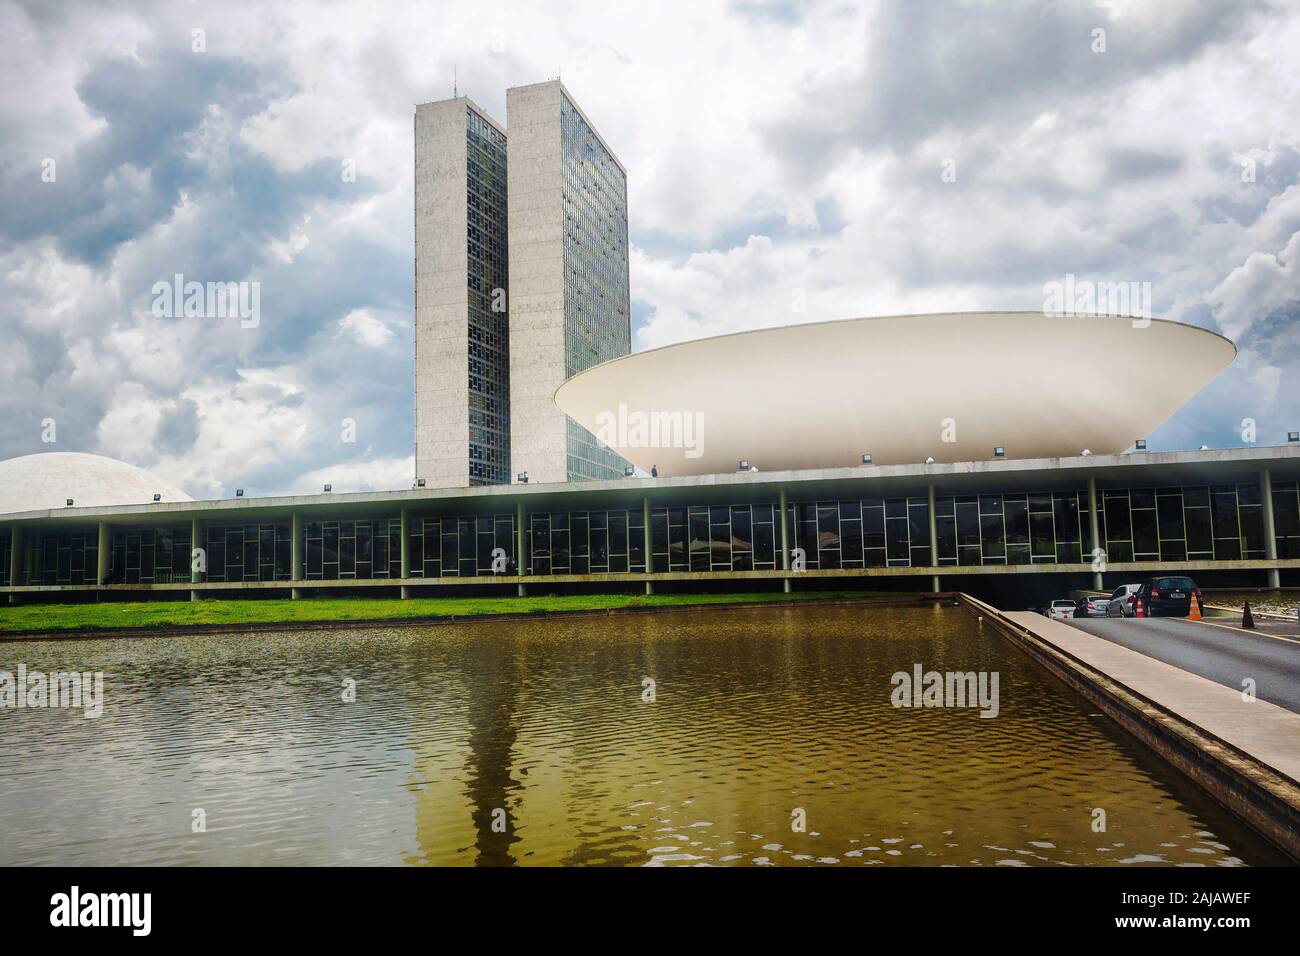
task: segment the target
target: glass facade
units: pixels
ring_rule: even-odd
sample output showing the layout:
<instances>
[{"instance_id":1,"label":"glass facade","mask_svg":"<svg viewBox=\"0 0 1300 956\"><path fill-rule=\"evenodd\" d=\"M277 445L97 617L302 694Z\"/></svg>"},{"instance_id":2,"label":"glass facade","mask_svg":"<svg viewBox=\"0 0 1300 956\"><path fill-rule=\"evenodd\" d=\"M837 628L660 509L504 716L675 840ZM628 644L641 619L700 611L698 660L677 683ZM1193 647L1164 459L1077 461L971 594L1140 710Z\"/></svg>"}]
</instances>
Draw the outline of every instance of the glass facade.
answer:
<instances>
[{"instance_id":1,"label":"glass facade","mask_svg":"<svg viewBox=\"0 0 1300 956\"><path fill-rule=\"evenodd\" d=\"M308 580L330 580L400 578L401 523L399 515L378 519L305 521L304 578ZM288 545L289 539L286 527L285 548L281 549L278 535L271 543L275 546L275 580L288 580L290 564ZM282 578L278 559L282 549L285 558Z\"/></svg>"},{"instance_id":2,"label":"glass facade","mask_svg":"<svg viewBox=\"0 0 1300 956\"><path fill-rule=\"evenodd\" d=\"M512 514L474 516L413 518L410 522L410 576L428 578L485 576L497 573L493 560L503 551L511 573L515 568L515 520Z\"/></svg>"},{"instance_id":3,"label":"glass facade","mask_svg":"<svg viewBox=\"0 0 1300 956\"><path fill-rule=\"evenodd\" d=\"M108 583L172 583L189 581L191 562L191 530L187 525L182 527L153 529L115 529L111 536L112 547L107 576Z\"/></svg>"},{"instance_id":4,"label":"glass facade","mask_svg":"<svg viewBox=\"0 0 1300 956\"><path fill-rule=\"evenodd\" d=\"M587 574L645 572L644 512L640 508L629 510L606 510L528 514L527 548L530 574Z\"/></svg>"},{"instance_id":5,"label":"glass facade","mask_svg":"<svg viewBox=\"0 0 1300 956\"><path fill-rule=\"evenodd\" d=\"M787 508L789 547L800 549L808 570L1090 564L1093 552L1086 489L935 496L936 556L930 554L928 497L920 494L790 502ZM1266 557L1262 500L1257 484L1098 489L1098 525L1107 563L1256 560ZM650 567L653 572L773 571L782 568L779 504L765 503L686 505L650 509ZM646 531L642 507L527 512L525 516L526 575L643 573L646 569ZM514 512L481 515L409 516L411 578L481 577L516 573L516 517ZM303 520L304 580L399 579L402 520L395 513L377 518ZM207 551L206 582L291 581L291 523L203 525L200 539ZM152 584L188 582L191 534L187 526L112 529L107 583ZM23 534L22 584L94 585L98 553L97 530ZM1300 559L1300 484L1282 481L1272 488L1278 558ZM0 533L0 582L8 584L10 535Z\"/></svg>"},{"instance_id":6,"label":"glass facade","mask_svg":"<svg viewBox=\"0 0 1300 956\"><path fill-rule=\"evenodd\" d=\"M628 231L626 177L623 170L568 98L561 95L562 183L564 218L564 240L565 378L591 367L630 352L630 300L628 266ZM589 431L567 418L567 470L570 480L621 477L627 462L600 444Z\"/></svg>"},{"instance_id":7,"label":"glass facade","mask_svg":"<svg viewBox=\"0 0 1300 956\"><path fill-rule=\"evenodd\" d=\"M1093 548L1087 516L1088 498L1086 491L992 494L936 497L937 565L978 565L1076 563L1091 561Z\"/></svg>"},{"instance_id":8,"label":"glass facade","mask_svg":"<svg viewBox=\"0 0 1300 956\"><path fill-rule=\"evenodd\" d=\"M808 569L930 566L928 501L926 497L892 497L842 500L794 504L790 508L792 547L802 548Z\"/></svg>"},{"instance_id":9,"label":"glass facade","mask_svg":"<svg viewBox=\"0 0 1300 956\"><path fill-rule=\"evenodd\" d=\"M760 504L695 506L651 509L651 538L652 568L653 572L678 571L773 570L780 566L778 513L780 507L771 503Z\"/></svg>"},{"instance_id":10,"label":"glass facade","mask_svg":"<svg viewBox=\"0 0 1300 956\"><path fill-rule=\"evenodd\" d=\"M510 482L509 389L509 342L507 298L507 151L506 136L473 110L467 107L467 224L468 246L467 277L469 304L467 319L468 351L469 483L473 485Z\"/></svg>"},{"instance_id":11,"label":"glass facade","mask_svg":"<svg viewBox=\"0 0 1300 956\"><path fill-rule=\"evenodd\" d=\"M93 530L83 533L39 533L22 540L31 542L23 579L23 583L37 585L71 585L96 583L98 560L98 531Z\"/></svg>"},{"instance_id":12,"label":"glass facade","mask_svg":"<svg viewBox=\"0 0 1300 956\"><path fill-rule=\"evenodd\" d=\"M1275 483L1272 490L1275 531L1277 546L1277 558L1300 559L1300 482Z\"/></svg>"},{"instance_id":13,"label":"glass facade","mask_svg":"<svg viewBox=\"0 0 1300 956\"><path fill-rule=\"evenodd\" d=\"M206 572L201 579L212 582L229 582L271 580L289 580L291 573L291 532L289 522L278 524L220 525L205 526L201 529L200 538L205 549Z\"/></svg>"}]
</instances>

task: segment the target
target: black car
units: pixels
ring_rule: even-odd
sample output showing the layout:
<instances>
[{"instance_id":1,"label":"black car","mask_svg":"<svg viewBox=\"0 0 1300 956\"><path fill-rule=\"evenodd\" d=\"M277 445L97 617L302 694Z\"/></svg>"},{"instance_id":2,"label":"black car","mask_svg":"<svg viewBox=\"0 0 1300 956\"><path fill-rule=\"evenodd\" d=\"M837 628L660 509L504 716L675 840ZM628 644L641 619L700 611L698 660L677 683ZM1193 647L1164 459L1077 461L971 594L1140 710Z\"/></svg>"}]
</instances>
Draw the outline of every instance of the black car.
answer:
<instances>
[{"instance_id":1,"label":"black car","mask_svg":"<svg viewBox=\"0 0 1300 956\"><path fill-rule=\"evenodd\" d=\"M1138 590L1137 597L1146 616L1170 616L1185 617L1190 613L1191 601L1194 594L1199 605L1201 601L1201 592L1192 579L1184 576L1161 576L1146 580Z\"/></svg>"}]
</instances>

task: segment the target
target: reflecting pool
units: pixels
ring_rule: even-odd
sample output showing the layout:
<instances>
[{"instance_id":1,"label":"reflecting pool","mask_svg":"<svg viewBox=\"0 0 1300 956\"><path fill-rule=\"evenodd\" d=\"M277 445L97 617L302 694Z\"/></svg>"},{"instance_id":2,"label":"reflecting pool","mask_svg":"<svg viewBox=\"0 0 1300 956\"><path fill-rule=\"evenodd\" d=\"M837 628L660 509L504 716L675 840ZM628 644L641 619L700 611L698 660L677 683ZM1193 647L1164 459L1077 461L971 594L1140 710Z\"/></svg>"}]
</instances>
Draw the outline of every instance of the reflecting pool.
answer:
<instances>
[{"instance_id":1,"label":"reflecting pool","mask_svg":"<svg viewBox=\"0 0 1300 956\"><path fill-rule=\"evenodd\" d=\"M804 606L791 608L717 609L452 625L135 639L0 643L0 670L104 672L104 712L97 720L70 709L0 709L0 864L867 865L1243 865L1287 862L1237 820L961 607ZM926 670L998 674L998 714L987 720L973 707L895 708L891 675Z\"/></svg>"}]
</instances>

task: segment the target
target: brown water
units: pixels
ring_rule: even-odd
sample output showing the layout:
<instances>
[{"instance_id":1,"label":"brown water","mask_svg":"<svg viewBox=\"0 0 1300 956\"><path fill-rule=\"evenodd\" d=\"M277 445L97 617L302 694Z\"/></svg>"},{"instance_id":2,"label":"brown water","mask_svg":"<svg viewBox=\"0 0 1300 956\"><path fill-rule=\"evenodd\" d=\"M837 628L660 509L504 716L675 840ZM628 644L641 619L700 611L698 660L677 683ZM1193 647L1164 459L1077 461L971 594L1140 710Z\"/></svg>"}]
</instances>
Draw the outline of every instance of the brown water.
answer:
<instances>
[{"instance_id":1,"label":"brown water","mask_svg":"<svg viewBox=\"0 0 1300 956\"><path fill-rule=\"evenodd\" d=\"M0 864L338 864L1113 865L1167 864L1224 866L1285 862L1218 806L963 610L804 606L355 631L0 644L0 668L104 670L106 710L97 720L64 710L0 710ZM1000 714L982 720L975 709L891 707L891 675L917 664L936 671L998 671ZM1093 808L1106 811L1106 832L1093 832ZM356 702L341 700L344 679L356 681ZM206 833L191 832L196 808L206 813ZM655 701L642 700L645 677L655 680ZM797 808L806 816L806 833L791 828Z\"/></svg>"}]
</instances>

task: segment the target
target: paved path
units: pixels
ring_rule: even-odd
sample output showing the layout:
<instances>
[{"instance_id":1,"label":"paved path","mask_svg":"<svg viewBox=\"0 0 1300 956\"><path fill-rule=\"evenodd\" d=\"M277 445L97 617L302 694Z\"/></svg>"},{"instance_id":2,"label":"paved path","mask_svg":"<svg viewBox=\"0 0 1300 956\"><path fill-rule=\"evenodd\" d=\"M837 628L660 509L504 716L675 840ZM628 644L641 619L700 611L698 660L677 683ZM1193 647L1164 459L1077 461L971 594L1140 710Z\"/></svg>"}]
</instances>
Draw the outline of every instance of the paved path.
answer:
<instances>
[{"instance_id":1,"label":"paved path","mask_svg":"<svg viewBox=\"0 0 1300 956\"><path fill-rule=\"evenodd\" d=\"M1083 627L1056 621L1031 612L1005 612L1006 617L1077 659L1234 746L1294 780L1300 781L1300 714L1260 699L1247 703L1239 691L1152 657L1143 651L1132 650L1120 642L1094 635ZM1081 625L1141 625L1150 623L1212 628L1181 620L1097 620L1076 622ZM1149 645L1157 641L1154 628L1149 636L1138 634L1138 639Z\"/></svg>"},{"instance_id":2,"label":"paved path","mask_svg":"<svg viewBox=\"0 0 1300 956\"><path fill-rule=\"evenodd\" d=\"M1239 691L1243 688L1242 680L1249 678L1255 681L1255 693L1261 699L1300 713L1300 641L1254 634L1231 627L1176 618L1108 619L1073 619L1066 623L1076 628Z\"/></svg>"}]
</instances>

